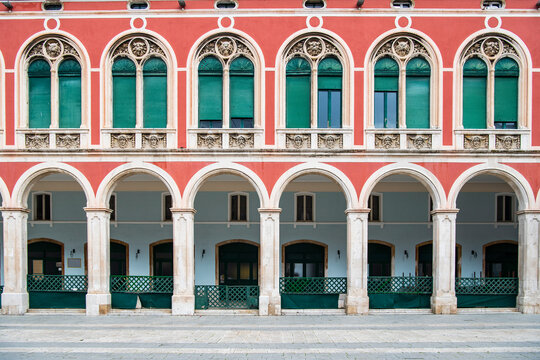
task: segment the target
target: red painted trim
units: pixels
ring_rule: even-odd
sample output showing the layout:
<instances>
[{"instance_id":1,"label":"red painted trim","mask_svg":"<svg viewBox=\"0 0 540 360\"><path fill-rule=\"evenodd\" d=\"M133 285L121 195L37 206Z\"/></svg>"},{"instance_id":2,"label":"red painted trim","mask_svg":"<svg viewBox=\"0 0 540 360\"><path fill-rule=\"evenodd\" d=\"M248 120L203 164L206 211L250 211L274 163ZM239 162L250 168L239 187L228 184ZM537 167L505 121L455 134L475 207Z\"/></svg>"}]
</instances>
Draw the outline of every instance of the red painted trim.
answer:
<instances>
[{"instance_id":1,"label":"red painted trim","mask_svg":"<svg viewBox=\"0 0 540 360\"><path fill-rule=\"evenodd\" d=\"M186 72L178 72L178 82L177 86L178 94L178 120L176 125L177 131L177 136L178 148L187 148L187 127L186 110L187 106L186 101Z\"/></svg>"},{"instance_id":2,"label":"red painted trim","mask_svg":"<svg viewBox=\"0 0 540 360\"><path fill-rule=\"evenodd\" d=\"M540 189L540 163L505 163L504 164L513 168L522 174L526 178L530 185L535 196Z\"/></svg>"},{"instance_id":3,"label":"red painted trim","mask_svg":"<svg viewBox=\"0 0 540 360\"><path fill-rule=\"evenodd\" d=\"M101 108L100 93L100 73L96 72L92 72L90 77L91 81L90 101L91 111L90 129L91 129L90 136L91 134L91 145L98 145L102 142L100 140L101 122L100 124L101 117L100 106ZM104 100L107 101L107 99Z\"/></svg>"},{"instance_id":4,"label":"red painted trim","mask_svg":"<svg viewBox=\"0 0 540 360\"><path fill-rule=\"evenodd\" d=\"M453 145L453 82L453 73L449 72L443 72L443 99L447 100L443 102L443 113L442 124L443 146L449 146Z\"/></svg>"},{"instance_id":5,"label":"red painted trim","mask_svg":"<svg viewBox=\"0 0 540 360\"><path fill-rule=\"evenodd\" d=\"M447 196L455 181L462 173L473 166L480 164L478 163L448 163L444 162L430 163L426 163L420 162L415 164L422 166L434 174L437 178L443 187Z\"/></svg>"},{"instance_id":6,"label":"red painted trim","mask_svg":"<svg viewBox=\"0 0 540 360\"><path fill-rule=\"evenodd\" d=\"M540 73L533 73L533 85L537 85L533 87L532 96L532 116L531 133L532 131L531 138L532 146L540 146L540 85L539 87L540 81Z\"/></svg>"},{"instance_id":7,"label":"red painted trim","mask_svg":"<svg viewBox=\"0 0 540 360\"><path fill-rule=\"evenodd\" d=\"M15 145L15 93L14 87L15 77L13 73L6 73L5 76L5 115L5 131L6 145Z\"/></svg>"},{"instance_id":8,"label":"red painted trim","mask_svg":"<svg viewBox=\"0 0 540 360\"><path fill-rule=\"evenodd\" d=\"M274 81L275 77L275 71L268 71L265 73L266 77L266 90L265 99L262 100L265 102L265 108L266 112L265 117L265 145L275 145L275 125L277 121L277 117L275 113L275 85Z\"/></svg>"},{"instance_id":9,"label":"red painted trim","mask_svg":"<svg viewBox=\"0 0 540 360\"><path fill-rule=\"evenodd\" d=\"M367 180L374 172L390 163L381 162L375 163L354 163L328 162L327 164L335 167L342 171L349 179L353 184L358 196L359 196Z\"/></svg>"},{"instance_id":10,"label":"red painted trim","mask_svg":"<svg viewBox=\"0 0 540 360\"><path fill-rule=\"evenodd\" d=\"M156 165L164 170L173 178L181 192L183 196L187 184L196 173L203 168L213 163L214 162L153 162L152 164Z\"/></svg>"},{"instance_id":11,"label":"red painted trim","mask_svg":"<svg viewBox=\"0 0 540 360\"><path fill-rule=\"evenodd\" d=\"M11 163L5 162L7 163L0 163L0 176L4 181L8 189L11 193L16 183L19 179L23 173L31 167L39 163L31 162Z\"/></svg>"},{"instance_id":12,"label":"red painted trim","mask_svg":"<svg viewBox=\"0 0 540 360\"><path fill-rule=\"evenodd\" d=\"M301 163L293 162L255 162L257 163L249 162L238 162L238 164L245 166L250 169L254 171L262 180L265 185L269 195L270 195L277 181L286 171Z\"/></svg>"},{"instance_id":13,"label":"red painted trim","mask_svg":"<svg viewBox=\"0 0 540 360\"><path fill-rule=\"evenodd\" d=\"M353 97L354 109L353 108L354 116L354 123L352 124L354 127L354 145L360 145L360 146L364 144L364 126L365 122L364 115L364 110L365 106L364 101L364 78L365 72L355 72L355 80L354 82L355 86L354 99Z\"/></svg>"}]
</instances>

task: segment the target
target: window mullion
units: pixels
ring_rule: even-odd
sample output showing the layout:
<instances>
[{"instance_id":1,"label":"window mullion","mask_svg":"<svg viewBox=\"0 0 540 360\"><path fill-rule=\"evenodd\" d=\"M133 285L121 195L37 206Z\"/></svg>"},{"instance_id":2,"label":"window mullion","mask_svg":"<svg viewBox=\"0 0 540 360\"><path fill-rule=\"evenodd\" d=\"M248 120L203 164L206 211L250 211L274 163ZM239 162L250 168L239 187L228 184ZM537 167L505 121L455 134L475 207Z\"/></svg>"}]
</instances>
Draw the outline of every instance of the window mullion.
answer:
<instances>
[{"instance_id":1,"label":"window mullion","mask_svg":"<svg viewBox=\"0 0 540 360\"><path fill-rule=\"evenodd\" d=\"M318 73L317 68L313 65L311 73L311 117L310 115L311 123L311 128L317 128L318 126L317 121L318 123Z\"/></svg>"},{"instance_id":2,"label":"window mullion","mask_svg":"<svg viewBox=\"0 0 540 360\"><path fill-rule=\"evenodd\" d=\"M493 66L491 66L488 73L487 86L487 92L486 107L487 105L486 114L486 129L495 129L494 122L494 113L495 81L495 70Z\"/></svg>"},{"instance_id":3,"label":"window mullion","mask_svg":"<svg viewBox=\"0 0 540 360\"><path fill-rule=\"evenodd\" d=\"M138 63L136 71L136 126L134 126L138 129L143 128L143 110L144 112L143 105L143 75L142 68Z\"/></svg>"},{"instance_id":4,"label":"window mullion","mask_svg":"<svg viewBox=\"0 0 540 360\"><path fill-rule=\"evenodd\" d=\"M58 72L56 67L51 67L51 120L50 127L55 129L59 127L59 83Z\"/></svg>"},{"instance_id":5,"label":"window mullion","mask_svg":"<svg viewBox=\"0 0 540 360\"><path fill-rule=\"evenodd\" d=\"M230 97L230 73L229 68L227 65L223 70L223 100L222 98L223 104L223 111L222 128L230 128L230 105L229 101Z\"/></svg>"},{"instance_id":6,"label":"window mullion","mask_svg":"<svg viewBox=\"0 0 540 360\"><path fill-rule=\"evenodd\" d=\"M399 75L398 92L398 128L406 128L406 113L405 108L406 110L406 68L401 66Z\"/></svg>"}]
</instances>

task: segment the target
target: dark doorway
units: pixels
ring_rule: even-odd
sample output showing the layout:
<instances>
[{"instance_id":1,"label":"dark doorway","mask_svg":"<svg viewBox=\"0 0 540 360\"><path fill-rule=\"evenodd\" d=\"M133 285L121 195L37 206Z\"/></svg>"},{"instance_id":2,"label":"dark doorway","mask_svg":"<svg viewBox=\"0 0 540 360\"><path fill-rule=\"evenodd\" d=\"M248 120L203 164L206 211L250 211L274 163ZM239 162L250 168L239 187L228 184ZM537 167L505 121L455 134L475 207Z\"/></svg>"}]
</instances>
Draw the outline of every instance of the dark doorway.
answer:
<instances>
[{"instance_id":1,"label":"dark doorway","mask_svg":"<svg viewBox=\"0 0 540 360\"><path fill-rule=\"evenodd\" d=\"M28 244L28 274L45 275L62 275L63 271L63 245L47 241L37 241Z\"/></svg>"},{"instance_id":2,"label":"dark doorway","mask_svg":"<svg viewBox=\"0 0 540 360\"><path fill-rule=\"evenodd\" d=\"M172 241L159 244L153 246L153 276L173 276L173 245Z\"/></svg>"},{"instance_id":3,"label":"dark doorway","mask_svg":"<svg viewBox=\"0 0 540 360\"><path fill-rule=\"evenodd\" d=\"M497 243L499 244L487 245L485 248L485 277L518 277L518 245L514 243Z\"/></svg>"},{"instance_id":4,"label":"dark doorway","mask_svg":"<svg viewBox=\"0 0 540 360\"><path fill-rule=\"evenodd\" d=\"M258 247L250 244L236 242L238 243L231 243L219 246L219 285L258 285Z\"/></svg>"},{"instance_id":5,"label":"dark doorway","mask_svg":"<svg viewBox=\"0 0 540 360\"><path fill-rule=\"evenodd\" d=\"M391 247L383 244L377 243L368 243L368 276L391 276L392 251Z\"/></svg>"},{"instance_id":6,"label":"dark doorway","mask_svg":"<svg viewBox=\"0 0 540 360\"><path fill-rule=\"evenodd\" d=\"M127 246L121 243L111 241L110 246L110 275L127 275Z\"/></svg>"},{"instance_id":7,"label":"dark doorway","mask_svg":"<svg viewBox=\"0 0 540 360\"><path fill-rule=\"evenodd\" d=\"M433 252L433 247L432 242L423 245L417 246L417 250L416 254L417 258L417 276L432 276L432 272L433 264L432 266ZM455 250L455 276L459 278L460 270L459 272L460 256L461 253L460 248L457 244Z\"/></svg>"},{"instance_id":8,"label":"dark doorway","mask_svg":"<svg viewBox=\"0 0 540 360\"><path fill-rule=\"evenodd\" d=\"M319 245L308 243L300 243L296 244L285 246L285 277L324 277L325 259L325 248Z\"/></svg>"}]
</instances>

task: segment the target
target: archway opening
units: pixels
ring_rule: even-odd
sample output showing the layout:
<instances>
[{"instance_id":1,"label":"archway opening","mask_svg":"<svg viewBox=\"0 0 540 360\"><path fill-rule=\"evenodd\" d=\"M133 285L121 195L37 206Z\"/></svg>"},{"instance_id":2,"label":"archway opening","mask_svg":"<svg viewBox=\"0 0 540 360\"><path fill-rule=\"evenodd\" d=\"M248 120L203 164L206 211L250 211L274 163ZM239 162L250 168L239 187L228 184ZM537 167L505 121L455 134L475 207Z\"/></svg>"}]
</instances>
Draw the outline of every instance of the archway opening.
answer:
<instances>
[{"instance_id":1,"label":"archway opening","mask_svg":"<svg viewBox=\"0 0 540 360\"><path fill-rule=\"evenodd\" d=\"M254 244L239 242L233 242L218 246L219 270L218 276L220 285L249 285L253 286L258 284L258 267L259 253L258 246Z\"/></svg>"},{"instance_id":2,"label":"archway opening","mask_svg":"<svg viewBox=\"0 0 540 360\"><path fill-rule=\"evenodd\" d=\"M394 257L394 245L387 243L370 241L368 244L368 273L372 276L392 276Z\"/></svg>"}]
</instances>

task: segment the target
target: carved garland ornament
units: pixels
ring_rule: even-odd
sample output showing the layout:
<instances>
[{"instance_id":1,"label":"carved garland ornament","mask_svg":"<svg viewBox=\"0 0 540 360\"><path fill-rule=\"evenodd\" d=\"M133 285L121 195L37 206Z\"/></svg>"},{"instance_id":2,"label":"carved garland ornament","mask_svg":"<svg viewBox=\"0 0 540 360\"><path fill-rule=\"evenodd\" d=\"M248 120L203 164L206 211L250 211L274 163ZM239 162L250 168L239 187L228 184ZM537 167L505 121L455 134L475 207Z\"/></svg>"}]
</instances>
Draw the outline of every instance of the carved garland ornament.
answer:
<instances>
[{"instance_id":1,"label":"carved garland ornament","mask_svg":"<svg viewBox=\"0 0 540 360\"><path fill-rule=\"evenodd\" d=\"M334 45L328 40L321 36L307 36L296 41L290 48L287 53L285 61L287 61L296 56L302 56L306 58L311 59L314 63L318 59L323 58L328 55L334 55L338 57L343 57L341 53L335 45Z\"/></svg>"},{"instance_id":2,"label":"carved garland ornament","mask_svg":"<svg viewBox=\"0 0 540 360\"><path fill-rule=\"evenodd\" d=\"M254 134L249 133L251 134L230 134L229 139L229 147L232 148L244 149L245 148L253 148L254 146Z\"/></svg>"},{"instance_id":3,"label":"carved garland ornament","mask_svg":"<svg viewBox=\"0 0 540 360\"><path fill-rule=\"evenodd\" d=\"M518 56L518 53L515 48L510 42L503 38L488 35L480 38L474 41L468 48L465 53L465 59L476 56L488 59L493 65L499 58L510 54L513 55Z\"/></svg>"},{"instance_id":4,"label":"carved garland ornament","mask_svg":"<svg viewBox=\"0 0 540 360\"><path fill-rule=\"evenodd\" d=\"M489 145L489 137L486 133L486 135L464 135L464 148L467 149L477 150L484 149L488 149Z\"/></svg>"},{"instance_id":5,"label":"carved garland ornament","mask_svg":"<svg viewBox=\"0 0 540 360\"><path fill-rule=\"evenodd\" d=\"M222 148L222 134L197 134L197 144L198 148L204 148L209 149L218 148Z\"/></svg>"},{"instance_id":6,"label":"carved garland ornament","mask_svg":"<svg viewBox=\"0 0 540 360\"><path fill-rule=\"evenodd\" d=\"M80 148L80 134L57 134L56 137L56 148L71 149L76 149Z\"/></svg>"},{"instance_id":7,"label":"carved garland ornament","mask_svg":"<svg viewBox=\"0 0 540 360\"><path fill-rule=\"evenodd\" d=\"M380 149L399 149L400 147L400 138L399 134L376 134L375 137L375 148Z\"/></svg>"},{"instance_id":8,"label":"carved garland ornament","mask_svg":"<svg viewBox=\"0 0 540 360\"><path fill-rule=\"evenodd\" d=\"M432 139L431 135L427 134L428 135L407 135L407 144L409 149L419 149L417 150L426 149L431 149L432 147Z\"/></svg>"},{"instance_id":9,"label":"carved garland ornament","mask_svg":"<svg viewBox=\"0 0 540 360\"><path fill-rule=\"evenodd\" d=\"M45 58L49 60L52 64L59 61L68 56L74 57L80 61L81 57L77 50L67 41L61 38L57 37L51 37L49 38L40 40L32 46L28 52L28 56L27 57L29 61L36 57Z\"/></svg>"},{"instance_id":10,"label":"carved garland ornament","mask_svg":"<svg viewBox=\"0 0 540 360\"><path fill-rule=\"evenodd\" d=\"M31 149L42 149L49 148L49 135L47 134L26 134L25 138L25 142L26 148Z\"/></svg>"},{"instance_id":11,"label":"carved garland ornament","mask_svg":"<svg viewBox=\"0 0 540 360\"><path fill-rule=\"evenodd\" d=\"M142 134L142 148L147 149L162 149L167 147L167 141L166 134L162 133L158 133L156 134Z\"/></svg>"},{"instance_id":12,"label":"carved garland ornament","mask_svg":"<svg viewBox=\"0 0 540 360\"><path fill-rule=\"evenodd\" d=\"M147 38L139 37L133 37L135 38L130 38L124 41L117 46L113 52L112 58L121 57L129 57L137 62L138 65L141 65L141 62L148 57L155 56L166 58L165 53L159 44Z\"/></svg>"},{"instance_id":13,"label":"carved garland ornament","mask_svg":"<svg viewBox=\"0 0 540 360\"><path fill-rule=\"evenodd\" d=\"M308 134L287 134L286 139L286 148L291 149L310 149L311 147L311 136Z\"/></svg>"},{"instance_id":14,"label":"carved garland ornament","mask_svg":"<svg viewBox=\"0 0 540 360\"><path fill-rule=\"evenodd\" d=\"M254 58L253 54L246 42L240 38L232 35L226 35L211 39L202 46L197 57L199 61L208 55L213 55L223 60L226 65L232 58L236 58L237 56L242 55L250 59Z\"/></svg>"},{"instance_id":15,"label":"carved garland ornament","mask_svg":"<svg viewBox=\"0 0 540 360\"><path fill-rule=\"evenodd\" d=\"M496 135L496 141L495 148L499 150L516 150L520 149L521 145L521 140L519 135Z\"/></svg>"},{"instance_id":16,"label":"carved garland ornament","mask_svg":"<svg viewBox=\"0 0 540 360\"><path fill-rule=\"evenodd\" d=\"M111 134L111 148L130 149L135 148L135 134Z\"/></svg>"},{"instance_id":17,"label":"carved garland ornament","mask_svg":"<svg viewBox=\"0 0 540 360\"><path fill-rule=\"evenodd\" d=\"M416 39L408 36L397 36L386 41L377 51L375 57L377 59L388 55L404 64L409 59L421 55L426 58L430 57L429 53L424 45Z\"/></svg>"},{"instance_id":18,"label":"carved garland ornament","mask_svg":"<svg viewBox=\"0 0 540 360\"><path fill-rule=\"evenodd\" d=\"M342 149L343 147L343 135L341 134L318 134L318 148L327 149Z\"/></svg>"}]
</instances>

